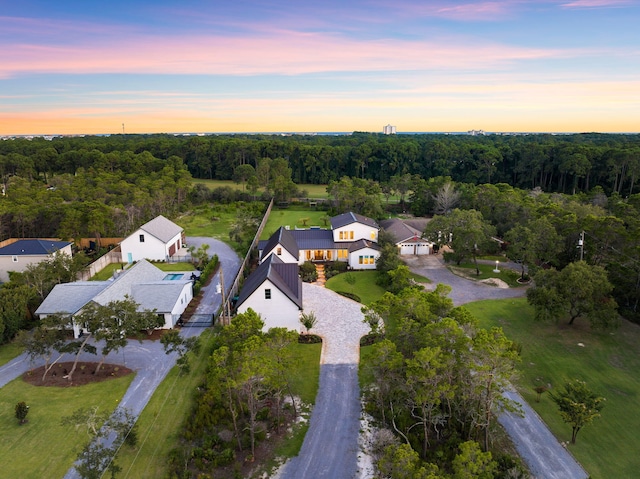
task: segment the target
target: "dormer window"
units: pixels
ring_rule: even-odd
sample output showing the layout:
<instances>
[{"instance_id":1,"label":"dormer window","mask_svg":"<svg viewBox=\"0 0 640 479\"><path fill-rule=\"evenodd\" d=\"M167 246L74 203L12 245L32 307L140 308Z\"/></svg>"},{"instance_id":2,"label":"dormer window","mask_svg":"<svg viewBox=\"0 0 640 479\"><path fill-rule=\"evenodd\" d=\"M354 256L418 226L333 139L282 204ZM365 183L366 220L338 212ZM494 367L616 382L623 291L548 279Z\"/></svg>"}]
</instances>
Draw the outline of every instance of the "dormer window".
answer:
<instances>
[{"instance_id":1,"label":"dormer window","mask_svg":"<svg viewBox=\"0 0 640 479\"><path fill-rule=\"evenodd\" d=\"M283 248L279 247L277 249L277 254L279 257L282 253L282 249Z\"/></svg>"}]
</instances>

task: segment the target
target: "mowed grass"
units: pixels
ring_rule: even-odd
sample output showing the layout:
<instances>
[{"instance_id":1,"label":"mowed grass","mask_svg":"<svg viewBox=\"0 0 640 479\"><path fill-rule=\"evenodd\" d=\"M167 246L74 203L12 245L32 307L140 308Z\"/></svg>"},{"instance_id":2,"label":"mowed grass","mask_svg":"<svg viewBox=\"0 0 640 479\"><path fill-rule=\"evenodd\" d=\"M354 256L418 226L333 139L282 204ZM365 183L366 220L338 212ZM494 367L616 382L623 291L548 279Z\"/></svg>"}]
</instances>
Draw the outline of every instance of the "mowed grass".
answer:
<instances>
[{"instance_id":1,"label":"mowed grass","mask_svg":"<svg viewBox=\"0 0 640 479\"><path fill-rule=\"evenodd\" d=\"M499 272L495 273L496 265L494 264L478 264L478 270L480 271L480 275L476 275L476 265L472 262L464 262L459 265L449 264L448 267L453 273L476 281L480 281L491 278L496 278L501 280L508 284L511 287L523 287L516 281L522 276L519 272L503 267L499 264L498 268Z\"/></svg>"},{"instance_id":2,"label":"mowed grass","mask_svg":"<svg viewBox=\"0 0 640 479\"><path fill-rule=\"evenodd\" d=\"M345 292L355 294L359 296L362 304L367 305L377 300L385 293L385 289L376 284L377 271L372 270L366 271L353 271L346 273L342 273L332 277L326 282L325 287L336 292ZM347 278L350 273L356 282L352 285L347 282Z\"/></svg>"},{"instance_id":3,"label":"mowed grass","mask_svg":"<svg viewBox=\"0 0 640 479\"><path fill-rule=\"evenodd\" d=\"M14 341L0 346L0 366L7 363L22 353L25 348Z\"/></svg>"},{"instance_id":4,"label":"mowed grass","mask_svg":"<svg viewBox=\"0 0 640 479\"><path fill-rule=\"evenodd\" d=\"M157 389L137 421L139 444L135 449L123 448L118 455L117 464L122 467L121 478L150 478L166 477L168 472L166 458L170 451L177 445L182 425L189 415L194 405L195 392L204 380L210 349L207 344L214 333L211 329L202 335L203 346L197 358L192 358L192 369L188 375L181 375L175 366ZM295 344L294 348L296 355L296 364L292 369L292 390L307 404L314 404L319 382L319 367L321 344L305 345ZM306 427L301 427L284 443L279 446L276 452L278 456L291 457L297 455L302 443Z\"/></svg>"},{"instance_id":5,"label":"mowed grass","mask_svg":"<svg viewBox=\"0 0 640 479\"><path fill-rule=\"evenodd\" d=\"M292 206L285 208L279 208L275 205L270 214L260 239L267 239L282 226L288 226L292 231L296 228L308 228L311 226L318 226L324 229L330 229L329 217L326 211L312 209L306 207Z\"/></svg>"},{"instance_id":6,"label":"mowed grass","mask_svg":"<svg viewBox=\"0 0 640 479\"><path fill-rule=\"evenodd\" d=\"M243 184L229 180L192 179L192 184L203 184L212 190L221 187L229 187L235 190L243 191ZM327 184L297 184L298 189L301 191L306 191L307 195L306 196L310 198L323 199L328 198L327 188ZM258 194L263 192L265 188L258 188ZM244 191L248 191L245 186Z\"/></svg>"},{"instance_id":7,"label":"mowed grass","mask_svg":"<svg viewBox=\"0 0 640 479\"><path fill-rule=\"evenodd\" d=\"M465 306L478 317L482 327L501 326L509 338L522 344L522 362L519 366L521 376L516 383L519 390L528 402L542 417L560 441L569 441L571 436L571 427L562 421L556 406L546 392L538 404L533 387L551 385L552 391L561 389L568 380L577 379L585 381L590 389L607 399L601 417L579 432L576 444L567 447L594 479L623 478L637 478L640 473L640 436L640 380L640 327L624 320L619 329L611 333L592 332L584 320L578 319L574 325L541 323L533 320L533 311L524 298L496 301L480 301Z\"/></svg>"},{"instance_id":8,"label":"mowed grass","mask_svg":"<svg viewBox=\"0 0 640 479\"><path fill-rule=\"evenodd\" d=\"M129 266L125 263L111 263L106 266L91 278L92 281L106 281L113 277L114 271L121 269L125 269ZM169 272L176 271L191 271L195 270L195 266L191 263L187 262L181 262L177 263L152 263L160 270Z\"/></svg>"},{"instance_id":9,"label":"mowed grass","mask_svg":"<svg viewBox=\"0 0 640 479\"><path fill-rule=\"evenodd\" d=\"M0 451L1 477L26 479L61 478L72 466L79 452L90 439L83 429L76 431L73 426L61 426L61 419L80 408L97 406L101 412L112 412L120 401L134 376L131 374L126 377L83 386L63 388L53 387L38 387L27 384L20 377L1 388L0 399ZM14 415L15 404L24 400L30 407L26 424L20 426Z\"/></svg>"}]
</instances>

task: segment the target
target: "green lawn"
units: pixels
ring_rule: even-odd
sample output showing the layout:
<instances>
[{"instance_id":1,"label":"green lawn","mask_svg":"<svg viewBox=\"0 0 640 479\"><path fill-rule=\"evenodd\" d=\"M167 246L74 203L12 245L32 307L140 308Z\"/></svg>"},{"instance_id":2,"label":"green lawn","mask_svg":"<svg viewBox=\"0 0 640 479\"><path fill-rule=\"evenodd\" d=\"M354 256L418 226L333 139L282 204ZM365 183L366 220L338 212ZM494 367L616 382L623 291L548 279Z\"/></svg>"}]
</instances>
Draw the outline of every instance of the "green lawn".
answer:
<instances>
[{"instance_id":1,"label":"green lawn","mask_svg":"<svg viewBox=\"0 0 640 479\"><path fill-rule=\"evenodd\" d=\"M208 360L208 347L202 347L197 360L192 360L192 371L188 376L181 375L175 366L158 388L138 420L139 447L133 450L125 448L118 454L117 462L122 468L121 478L157 478L166 476L166 464L164 460L169 452L175 445L183 422L192 408L195 389L202 383ZM314 404L318 386L321 343L311 345L296 345L295 349L299 360L293 371L293 390L307 404ZM286 443L280 445L276 453L281 456L290 457L297 455L304 436L305 426L301 428L289 437ZM204 344L212 333L203 333Z\"/></svg>"},{"instance_id":2,"label":"green lawn","mask_svg":"<svg viewBox=\"0 0 640 479\"><path fill-rule=\"evenodd\" d=\"M337 292L341 291L355 294L359 296L362 304L367 305L380 298L385 293L385 289L376 284L376 279L377 271L372 270L370 271L352 271L349 273L342 273L331 278L325 283L327 288ZM356 281L353 285L349 284L346 280L348 274L352 274Z\"/></svg>"},{"instance_id":3,"label":"green lawn","mask_svg":"<svg viewBox=\"0 0 640 479\"><path fill-rule=\"evenodd\" d=\"M516 280L521 277L520 272L505 268L499 265L498 267L499 273L494 272L496 265L495 264L478 264L478 268L480 271L480 276L476 275L476 268L474 262L464 262L459 265L449 264L447 267L455 274L466 277L473 280L479 281L490 278L498 278L505 282L511 287L518 287L522 286Z\"/></svg>"},{"instance_id":4,"label":"green lawn","mask_svg":"<svg viewBox=\"0 0 640 479\"><path fill-rule=\"evenodd\" d=\"M521 376L517 383L518 389L528 402L543 418L558 438L563 441L570 440L571 428L562 422L555 405L546 392L542 397L541 403L537 403L533 386L550 384L553 389L561 388L567 380L578 378L585 381L590 388L607 399L601 417L580 431L575 445L569 446L570 450L594 479L621 478L636 478L640 469L640 438L638 434L640 428L640 383L638 376L640 369L640 326L624 321L620 329L612 333L596 333L591 331L585 322L577 321L575 325L538 323L533 320L533 312L524 299L497 301L484 301L468 304L467 308L480 318L482 327L501 326L509 338L522 344Z\"/></svg>"},{"instance_id":5,"label":"green lawn","mask_svg":"<svg viewBox=\"0 0 640 479\"><path fill-rule=\"evenodd\" d=\"M127 263L111 263L94 275L91 279L93 281L103 281L108 280L113 277L113 272L116 270L128 267ZM191 263L187 262L171 263L164 263L160 262L158 263L152 263L160 270L169 272L176 271L195 271L195 266Z\"/></svg>"},{"instance_id":6,"label":"green lawn","mask_svg":"<svg viewBox=\"0 0 640 479\"><path fill-rule=\"evenodd\" d=\"M288 226L292 231L295 227L302 228L307 228L311 226L318 226L326 229L330 228L329 218L326 211L317 210L310 208L298 206L290 206L282 209L275 206L271 212L260 239L268 239L280 226Z\"/></svg>"},{"instance_id":7,"label":"green lawn","mask_svg":"<svg viewBox=\"0 0 640 479\"><path fill-rule=\"evenodd\" d=\"M0 346L0 366L10 361L19 355L23 352L24 348L14 341L10 343L4 344Z\"/></svg>"},{"instance_id":8,"label":"green lawn","mask_svg":"<svg viewBox=\"0 0 640 479\"><path fill-rule=\"evenodd\" d=\"M98 406L100 411L112 411L117 405L124 394L134 376L132 374L123 378L83 386L63 388L55 387L38 387L27 384L20 377L1 388L0 401L0 462L2 469L1 476L8 478L62 478L74 462L80 449L88 442L89 438L84 430L77 431L71 426L61 426L61 419L82 407ZM18 401L24 401L30 406L27 423L20 426L14 416L14 407Z\"/></svg>"},{"instance_id":9,"label":"green lawn","mask_svg":"<svg viewBox=\"0 0 640 479\"><path fill-rule=\"evenodd\" d=\"M193 184L203 184L212 190L221 187L229 187L235 190L243 191L243 185L230 180L220 180L198 179L192 179ZM328 197L327 190L326 192L327 185L325 184L320 185L314 184L298 184L297 186L300 191L305 190L309 198L323 199ZM257 191L260 193L265 190L261 188Z\"/></svg>"}]
</instances>

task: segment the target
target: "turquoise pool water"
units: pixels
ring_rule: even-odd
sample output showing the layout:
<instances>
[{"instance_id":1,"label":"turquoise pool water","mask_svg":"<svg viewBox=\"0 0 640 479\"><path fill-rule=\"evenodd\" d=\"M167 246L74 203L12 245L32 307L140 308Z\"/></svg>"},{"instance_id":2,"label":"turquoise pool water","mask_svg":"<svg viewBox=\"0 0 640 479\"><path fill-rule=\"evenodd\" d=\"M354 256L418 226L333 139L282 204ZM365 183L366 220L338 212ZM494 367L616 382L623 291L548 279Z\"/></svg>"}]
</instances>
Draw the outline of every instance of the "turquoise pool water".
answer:
<instances>
[{"instance_id":1,"label":"turquoise pool water","mask_svg":"<svg viewBox=\"0 0 640 479\"><path fill-rule=\"evenodd\" d=\"M169 273L171 274L167 274L163 279L164 280L178 280L183 278L184 274L180 273Z\"/></svg>"}]
</instances>

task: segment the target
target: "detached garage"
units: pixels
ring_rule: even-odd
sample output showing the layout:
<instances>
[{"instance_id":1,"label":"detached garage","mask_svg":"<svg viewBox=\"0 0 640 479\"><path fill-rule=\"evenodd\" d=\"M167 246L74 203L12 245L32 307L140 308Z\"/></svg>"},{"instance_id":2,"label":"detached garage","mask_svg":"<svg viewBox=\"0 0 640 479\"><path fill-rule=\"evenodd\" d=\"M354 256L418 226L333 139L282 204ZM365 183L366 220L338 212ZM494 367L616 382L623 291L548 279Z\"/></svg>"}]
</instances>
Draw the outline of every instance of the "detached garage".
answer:
<instances>
[{"instance_id":1,"label":"detached garage","mask_svg":"<svg viewBox=\"0 0 640 479\"><path fill-rule=\"evenodd\" d=\"M394 239L400 255L427 255L433 253L434 244L421 237L422 232L398 219L382 220L381 225Z\"/></svg>"}]
</instances>

